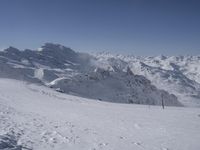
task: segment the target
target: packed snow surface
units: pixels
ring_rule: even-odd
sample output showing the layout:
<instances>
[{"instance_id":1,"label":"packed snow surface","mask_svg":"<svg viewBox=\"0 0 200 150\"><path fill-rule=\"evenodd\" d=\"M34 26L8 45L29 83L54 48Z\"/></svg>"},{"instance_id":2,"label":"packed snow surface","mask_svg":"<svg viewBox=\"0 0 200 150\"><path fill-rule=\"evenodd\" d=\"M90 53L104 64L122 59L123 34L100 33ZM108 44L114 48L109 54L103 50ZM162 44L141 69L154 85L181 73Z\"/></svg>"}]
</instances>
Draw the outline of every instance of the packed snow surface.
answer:
<instances>
[{"instance_id":1,"label":"packed snow surface","mask_svg":"<svg viewBox=\"0 0 200 150\"><path fill-rule=\"evenodd\" d=\"M163 110L160 106L136 105L111 103L82 98L60 93L44 86L33 84L29 84L25 82L10 79L2 78L0 80L0 149L7 150L65 150L63 149L72 150L200 150L200 109L196 108L176 107L167 107Z\"/></svg>"}]
</instances>

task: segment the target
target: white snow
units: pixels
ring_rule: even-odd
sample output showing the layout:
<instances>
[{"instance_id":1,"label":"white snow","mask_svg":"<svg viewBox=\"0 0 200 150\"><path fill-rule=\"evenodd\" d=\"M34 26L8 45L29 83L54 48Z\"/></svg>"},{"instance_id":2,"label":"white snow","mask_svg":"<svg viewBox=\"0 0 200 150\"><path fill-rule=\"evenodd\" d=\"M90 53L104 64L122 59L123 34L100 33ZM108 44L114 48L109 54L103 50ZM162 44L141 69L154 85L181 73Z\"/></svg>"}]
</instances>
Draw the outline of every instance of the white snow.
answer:
<instances>
[{"instance_id":1,"label":"white snow","mask_svg":"<svg viewBox=\"0 0 200 150\"><path fill-rule=\"evenodd\" d=\"M34 76L34 77L39 79L43 79L44 73L44 72L43 68L37 68L39 69L35 69Z\"/></svg>"},{"instance_id":2,"label":"white snow","mask_svg":"<svg viewBox=\"0 0 200 150\"><path fill-rule=\"evenodd\" d=\"M65 77L62 77L58 78L52 81L47 85L50 86L57 84L57 82L61 81L62 80L67 79Z\"/></svg>"},{"instance_id":3,"label":"white snow","mask_svg":"<svg viewBox=\"0 0 200 150\"><path fill-rule=\"evenodd\" d=\"M38 51L42 51L44 49L42 48L41 47L36 50Z\"/></svg>"},{"instance_id":4,"label":"white snow","mask_svg":"<svg viewBox=\"0 0 200 150\"><path fill-rule=\"evenodd\" d=\"M30 65L29 61L26 59L22 59L21 62L22 64L26 65Z\"/></svg>"},{"instance_id":5,"label":"white snow","mask_svg":"<svg viewBox=\"0 0 200 150\"><path fill-rule=\"evenodd\" d=\"M0 78L0 149L7 148L18 150L24 149L47 150L61 150L65 149L70 150L199 150L200 146L200 109L196 108L172 107L167 107L163 110L161 107L155 106L120 104L101 102L60 93L46 87L32 84L28 84L21 81Z\"/></svg>"}]
</instances>

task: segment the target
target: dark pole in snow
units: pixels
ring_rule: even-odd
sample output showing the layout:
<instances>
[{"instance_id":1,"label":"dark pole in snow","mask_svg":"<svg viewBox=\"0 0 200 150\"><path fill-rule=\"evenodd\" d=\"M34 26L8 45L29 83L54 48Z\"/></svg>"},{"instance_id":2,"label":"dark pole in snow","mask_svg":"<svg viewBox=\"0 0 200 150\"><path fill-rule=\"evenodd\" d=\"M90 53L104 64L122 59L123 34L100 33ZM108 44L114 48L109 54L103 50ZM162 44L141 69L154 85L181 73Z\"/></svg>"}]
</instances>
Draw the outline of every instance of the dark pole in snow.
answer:
<instances>
[{"instance_id":1,"label":"dark pole in snow","mask_svg":"<svg viewBox=\"0 0 200 150\"><path fill-rule=\"evenodd\" d=\"M162 99L162 107L164 110L164 98L163 94L161 95Z\"/></svg>"}]
</instances>

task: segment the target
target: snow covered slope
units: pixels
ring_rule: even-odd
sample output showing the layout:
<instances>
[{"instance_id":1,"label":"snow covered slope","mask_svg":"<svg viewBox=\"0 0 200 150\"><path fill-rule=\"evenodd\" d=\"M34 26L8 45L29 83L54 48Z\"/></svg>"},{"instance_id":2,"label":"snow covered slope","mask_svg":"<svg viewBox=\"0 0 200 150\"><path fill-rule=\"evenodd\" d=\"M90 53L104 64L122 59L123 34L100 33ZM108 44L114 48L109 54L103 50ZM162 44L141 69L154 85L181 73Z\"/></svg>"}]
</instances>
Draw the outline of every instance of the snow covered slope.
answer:
<instances>
[{"instance_id":1,"label":"snow covered slope","mask_svg":"<svg viewBox=\"0 0 200 150\"><path fill-rule=\"evenodd\" d=\"M0 149L19 150L61 150L65 149L72 150L140 150L199 150L200 146L199 140L200 138L200 110L196 108L176 107L167 107L163 110L160 106L154 106L119 104L96 101L60 93L46 87L34 84L30 84L20 81L8 79L0 79Z\"/></svg>"},{"instance_id":2,"label":"snow covered slope","mask_svg":"<svg viewBox=\"0 0 200 150\"><path fill-rule=\"evenodd\" d=\"M69 48L56 44L47 43L36 51L28 50L21 51L15 48L11 47L0 52L0 77L16 79L24 81L28 81L31 83L39 83L45 85L50 85L50 87L54 88L58 91L72 94L73 95L78 95L87 98L91 98L105 101L125 103L147 104L152 105L160 105L163 97L165 105L172 106L183 106L177 99L175 95L170 94L164 90L160 90L151 84L145 77L133 74L129 67L122 67L125 65L122 60L113 59L111 64L106 64L106 62L100 60L100 59L90 55L76 52Z\"/></svg>"}]
</instances>

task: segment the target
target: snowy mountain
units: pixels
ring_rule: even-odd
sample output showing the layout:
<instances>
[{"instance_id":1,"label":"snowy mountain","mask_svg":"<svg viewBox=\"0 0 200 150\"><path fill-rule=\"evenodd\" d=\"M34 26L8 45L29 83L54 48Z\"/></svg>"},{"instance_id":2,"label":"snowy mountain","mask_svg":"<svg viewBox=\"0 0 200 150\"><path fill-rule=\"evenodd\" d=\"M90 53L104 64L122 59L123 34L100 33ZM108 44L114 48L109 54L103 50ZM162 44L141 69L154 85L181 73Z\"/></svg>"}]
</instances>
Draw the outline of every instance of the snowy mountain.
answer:
<instances>
[{"instance_id":1,"label":"snowy mountain","mask_svg":"<svg viewBox=\"0 0 200 150\"><path fill-rule=\"evenodd\" d=\"M171 95L166 92L162 90L158 90L155 86L151 85L150 81L144 77L139 75L135 75L131 72L129 68L128 68L127 72L114 71L112 72L102 69L98 68L93 72L87 72L87 74L82 74L76 75L72 78L63 78L59 80L56 80L50 83L50 87L54 88L59 89L64 92L83 97L95 99L112 102L127 103L142 104L157 105L161 105L162 96L165 102L165 105L170 106L181 106L177 99L174 95Z\"/></svg>"},{"instance_id":2,"label":"snowy mountain","mask_svg":"<svg viewBox=\"0 0 200 150\"><path fill-rule=\"evenodd\" d=\"M154 85L159 89L162 89L168 92L177 96L179 101L183 104L187 106L200 106L200 56L173 56L169 57L165 56L149 57L123 56L124 55L114 55L107 53L101 53L95 55L98 59L98 60L103 62L108 66L119 66L122 70L129 66L131 70L134 74L142 75L146 77ZM123 63L118 64L122 61Z\"/></svg>"},{"instance_id":3,"label":"snowy mountain","mask_svg":"<svg viewBox=\"0 0 200 150\"><path fill-rule=\"evenodd\" d=\"M88 54L80 53L76 52L69 48L56 44L47 43L37 50L24 50L22 51L12 47L0 52L0 64L1 70L0 77L17 79L32 82L38 83L49 86L61 92L69 93L73 95L78 95L82 97L95 99L104 101L126 103L130 103L154 105L161 105L162 99L164 100L165 105L174 106L183 106L177 99L176 96L165 91L159 89L152 85L150 81L143 76L133 74L129 67L123 63L123 61L114 58L109 64L105 64L106 62Z\"/></svg>"},{"instance_id":4,"label":"snowy mountain","mask_svg":"<svg viewBox=\"0 0 200 150\"><path fill-rule=\"evenodd\" d=\"M20 79L24 80L48 82L51 81L56 78L63 74L67 75L71 75L76 73L77 71L81 71L88 68L89 67L85 68L85 66L89 66L89 64L90 56L86 54L81 53L77 53L70 49L60 45L56 44L46 43L46 44L37 50L29 50L27 49L23 51L17 49L12 47L10 47L1 52L0 53L1 73L1 77L8 77Z\"/></svg>"},{"instance_id":5,"label":"snowy mountain","mask_svg":"<svg viewBox=\"0 0 200 150\"><path fill-rule=\"evenodd\" d=\"M47 43L37 50L21 50L11 47L0 52L0 150L61 150L65 149L74 150L153 150L199 150L200 128L200 109L195 107L199 106L199 65L200 61L198 56L172 57L158 56L160 57L141 57L105 54L105 53L92 55L76 52L69 48L56 44ZM166 107L163 109L159 106L150 106L153 105L161 105L162 98ZM187 106L196 106L194 107L169 107L172 106L182 106L183 104ZM138 104L148 104L146 105L136 105Z\"/></svg>"}]
</instances>

